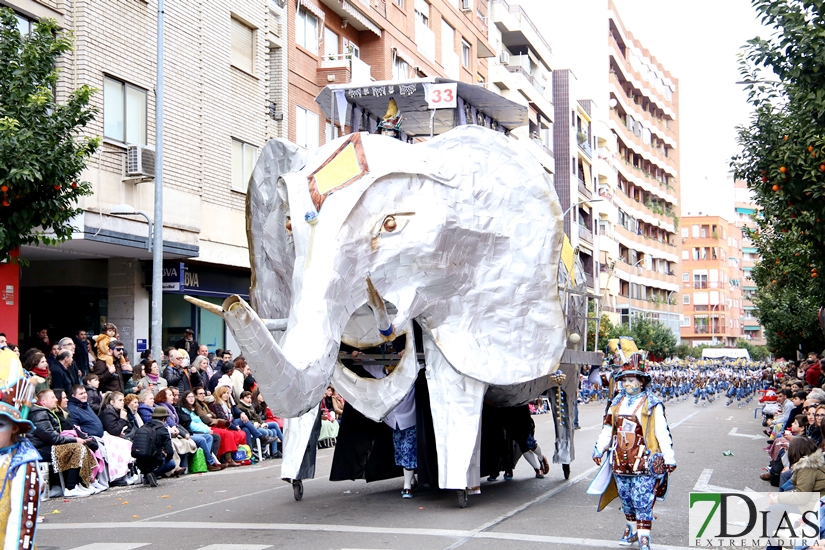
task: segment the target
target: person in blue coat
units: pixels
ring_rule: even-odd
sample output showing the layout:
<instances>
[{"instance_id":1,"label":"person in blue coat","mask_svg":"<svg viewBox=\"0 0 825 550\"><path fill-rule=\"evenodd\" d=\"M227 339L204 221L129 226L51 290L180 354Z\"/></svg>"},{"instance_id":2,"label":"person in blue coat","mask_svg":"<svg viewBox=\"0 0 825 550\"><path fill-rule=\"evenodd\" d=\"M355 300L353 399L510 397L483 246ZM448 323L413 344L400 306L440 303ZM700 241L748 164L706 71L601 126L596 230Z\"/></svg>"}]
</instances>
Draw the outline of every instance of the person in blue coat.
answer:
<instances>
[{"instance_id":1,"label":"person in blue coat","mask_svg":"<svg viewBox=\"0 0 825 550\"><path fill-rule=\"evenodd\" d=\"M97 437L103 437L104 429L101 421L87 402L88 397L84 386L80 385L74 385L71 389L71 394L68 400L68 409L72 423L86 434Z\"/></svg>"}]
</instances>

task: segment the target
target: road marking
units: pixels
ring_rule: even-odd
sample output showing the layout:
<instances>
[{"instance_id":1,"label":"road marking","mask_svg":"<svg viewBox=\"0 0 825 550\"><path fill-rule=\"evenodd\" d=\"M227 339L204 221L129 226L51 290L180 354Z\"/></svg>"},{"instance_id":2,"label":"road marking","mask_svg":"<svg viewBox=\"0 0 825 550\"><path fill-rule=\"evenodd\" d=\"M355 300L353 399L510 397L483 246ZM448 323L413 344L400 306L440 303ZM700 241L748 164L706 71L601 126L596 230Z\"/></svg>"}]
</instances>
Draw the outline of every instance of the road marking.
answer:
<instances>
[{"instance_id":1,"label":"road marking","mask_svg":"<svg viewBox=\"0 0 825 550\"><path fill-rule=\"evenodd\" d=\"M732 436L748 438L755 440L756 439L764 439L765 436L745 434L740 434L737 427L733 427L727 435Z\"/></svg>"},{"instance_id":2,"label":"road marking","mask_svg":"<svg viewBox=\"0 0 825 550\"><path fill-rule=\"evenodd\" d=\"M621 548L616 541L498 532L481 532L461 530L359 526L326 524L273 524L178 522L151 522L139 523L126 523L44 524L39 526L37 530L118 530L134 528L145 529L162 529L239 531L292 531L315 532L337 532L341 533L424 536L456 538L504 540L561 544L572 546L584 546L602 548ZM662 550L683 550L690 547L664 545L656 543L656 548ZM206 548L233 550L236 546L218 544ZM93 546L99 550L115 548L115 545ZM270 548L267 546L255 548Z\"/></svg>"},{"instance_id":3,"label":"road marking","mask_svg":"<svg viewBox=\"0 0 825 550\"><path fill-rule=\"evenodd\" d=\"M224 499L217 501L198 505L143 519L138 520L132 523L150 522L152 520L159 519L208 506L225 503L231 501L269 492L285 488L292 488L291 484L284 483L275 487L271 487L257 492L247 493L233 497ZM330 476L324 476L318 478L303 480L306 483L312 481L317 481L328 478Z\"/></svg>"},{"instance_id":4,"label":"road marking","mask_svg":"<svg viewBox=\"0 0 825 550\"><path fill-rule=\"evenodd\" d=\"M743 491L708 484L713 473L713 469L704 469L694 486L693 491L698 492L753 492L752 490L746 487Z\"/></svg>"},{"instance_id":5,"label":"road marking","mask_svg":"<svg viewBox=\"0 0 825 550\"><path fill-rule=\"evenodd\" d=\"M152 544L150 543L95 543L69 549L72 550L132 550ZM38 531L40 527L38 526Z\"/></svg>"},{"instance_id":6,"label":"road marking","mask_svg":"<svg viewBox=\"0 0 825 550\"><path fill-rule=\"evenodd\" d=\"M272 547L272 545L260 545L238 544L215 544L207 546L197 549L198 550L265 550Z\"/></svg>"},{"instance_id":7,"label":"road marking","mask_svg":"<svg viewBox=\"0 0 825 550\"><path fill-rule=\"evenodd\" d=\"M670 429L674 429L691 418L699 414L702 411L696 411L681 420L670 426Z\"/></svg>"}]
</instances>

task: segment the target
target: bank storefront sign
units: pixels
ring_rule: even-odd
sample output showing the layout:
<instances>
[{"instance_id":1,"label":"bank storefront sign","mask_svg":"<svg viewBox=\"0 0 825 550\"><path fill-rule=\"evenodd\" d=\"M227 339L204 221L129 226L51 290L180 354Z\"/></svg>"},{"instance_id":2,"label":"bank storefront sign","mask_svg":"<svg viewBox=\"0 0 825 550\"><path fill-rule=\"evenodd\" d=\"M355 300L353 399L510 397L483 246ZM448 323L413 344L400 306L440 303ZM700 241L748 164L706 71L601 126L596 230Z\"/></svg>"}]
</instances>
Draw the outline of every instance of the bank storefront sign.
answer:
<instances>
[{"instance_id":1,"label":"bank storefront sign","mask_svg":"<svg viewBox=\"0 0 825 550\"><path fill-rule=\"evenodd\" d=\"M180 262L164 262L163 271L162 287L164 293L188 294L198 296L206 296L225 297L236 293L248 301L250 278L248 270L240 271L215 268L203 265Z\"/></svg>"},{"instance_id":2,"label":"bank storefront sign","mask_svg":"<svg viewBox=\"0 0 825 550\"><path fill-rule=\"evenodd\" d=\"M763 548L771 546L794 547L806 547L817 543L820 532L820 504L819 493L782 492L766 493L732 491L723 493L689 493L689 543L690 547Z\"/></svg>"}]
</instances>

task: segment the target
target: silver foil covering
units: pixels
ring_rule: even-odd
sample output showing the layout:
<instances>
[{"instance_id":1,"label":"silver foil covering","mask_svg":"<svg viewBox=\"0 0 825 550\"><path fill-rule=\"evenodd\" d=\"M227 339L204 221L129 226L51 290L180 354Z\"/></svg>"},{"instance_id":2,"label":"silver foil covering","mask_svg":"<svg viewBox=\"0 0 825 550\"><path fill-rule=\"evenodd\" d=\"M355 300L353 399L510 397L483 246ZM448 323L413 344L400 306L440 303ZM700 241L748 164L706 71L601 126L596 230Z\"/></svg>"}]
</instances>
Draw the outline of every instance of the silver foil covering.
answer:
<instances>
[{"instance_id":1,"label":"silver foil covering","mask_svg":"<svg viewBox=\"0 0 825 550\"><path fill-rule=\"evenodd\" d=\"M342 339L354 345L373 345L381 341L371 310L363 308L367 301L366 276L379 294L395 308L394 327L406 327L415 318L424 329L432 410L437 435L440 486L459 489L478 486L477 461L481 404L488 386L531 386L557 369L567 338L558 287L562 234L561 209L550 177L532 156L524 154L508 136L478 126L461 126L424 143L412 145L384 136L360 134L357 146L359 173L336 182L328 169L352 143L352 135L330 142L309 155L292 144L275 139L265 147L250 181L248 232L253 269L252 306L233 296L224 305L224 317L275 413L301 422L289 422L285 454L303 453L311 424L305 414L317 407L338 365L337 352ZM409 373L403 367L396 382L390 377L365 384L339 369L335 384L343 396L371 419L385 416L406 384ZM273 335L261 319L287 319L286 330ZM285 478L289 476L293 458L285 458Z\"/></svg>"}]
</instances>

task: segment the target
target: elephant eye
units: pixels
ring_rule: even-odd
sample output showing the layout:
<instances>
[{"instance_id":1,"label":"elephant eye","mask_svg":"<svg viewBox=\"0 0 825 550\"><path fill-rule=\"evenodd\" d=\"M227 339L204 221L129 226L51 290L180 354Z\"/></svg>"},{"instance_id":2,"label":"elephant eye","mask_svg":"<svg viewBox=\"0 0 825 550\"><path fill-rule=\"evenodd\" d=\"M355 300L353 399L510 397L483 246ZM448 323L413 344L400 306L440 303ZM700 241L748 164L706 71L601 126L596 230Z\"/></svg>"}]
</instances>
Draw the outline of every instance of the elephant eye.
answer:
<instances>
[{"instance_id":1,"label":"elephant eye","mask_svg":"<svg viewBox=\"0 0 825 550\"><path fill-rule=\"evenodd\" d=\"M388 236L399 233L406 226L409 221L409 217L414 216L415 212L396 212L384 216L374 228L372 235L374 238L383 235Z\"/></svg>"},{"instance_id":2,"label":"elephant eye","mask_svg":"<svg viewBox=\"0 0 825 550\"><path fill-rule=\"evenodd\" d=\"M285 226L286 230L290 233L292 232L292 226L291 217L287 217L285 222Z\"/></svg>"}]
</instances>

